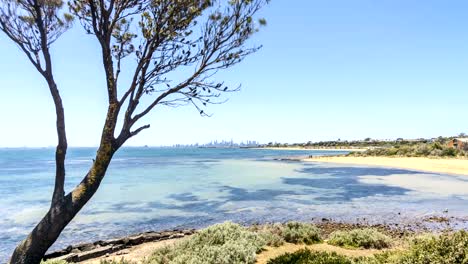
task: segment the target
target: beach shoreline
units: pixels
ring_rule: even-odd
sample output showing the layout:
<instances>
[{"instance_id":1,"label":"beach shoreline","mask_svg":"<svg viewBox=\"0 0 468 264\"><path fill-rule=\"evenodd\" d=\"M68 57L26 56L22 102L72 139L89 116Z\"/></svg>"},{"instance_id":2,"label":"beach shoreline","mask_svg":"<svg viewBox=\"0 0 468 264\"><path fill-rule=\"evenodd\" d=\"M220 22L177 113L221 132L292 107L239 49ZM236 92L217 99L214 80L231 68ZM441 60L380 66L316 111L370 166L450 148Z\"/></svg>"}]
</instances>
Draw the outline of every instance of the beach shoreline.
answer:
<instances>
[{"instance_id":1,"label":"beach shoreline","mask_svg":"<svg viewBox=\"0 0 468 264\"><path fill-rule=\"evenodd\" d=\"M320 151L335 151L362 152L368 150L367 148L317 148L297 147L259 147L257 148L251 148L253 149L257 149L276 150L298 150L305 151L303 150Z\"/></svg>"},{"instance_id":2,"label":"beach shoreline","mask_svg":"<svg viewBox=\"0 0 468 264\"><path fill-rule=\"evenodd\" d=\"M446 158L413 157L360 157L338 156L322 156L318 157L312 157L299 159L302 161L309 162L320 162L342 164L370 166L379 166L415 170L436 173L444 173L468 176L468 159Z\"/></svg>"}]
</instances>

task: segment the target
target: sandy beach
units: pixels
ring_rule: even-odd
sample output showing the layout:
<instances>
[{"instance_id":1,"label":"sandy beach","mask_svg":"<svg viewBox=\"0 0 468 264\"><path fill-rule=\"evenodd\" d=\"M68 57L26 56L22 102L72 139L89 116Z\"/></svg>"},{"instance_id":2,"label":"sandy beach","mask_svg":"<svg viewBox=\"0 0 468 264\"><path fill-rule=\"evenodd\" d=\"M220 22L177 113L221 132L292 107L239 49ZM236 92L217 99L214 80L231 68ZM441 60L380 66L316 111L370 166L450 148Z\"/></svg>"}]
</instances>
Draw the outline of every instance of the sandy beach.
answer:
<instances>
[{"instance_id":1,"label":"sandy beach","mask_svg":"<svg viewBox=\"0 0 468 264\"><path fill-rule=\"evenodd\" d=\"M351 152L353 151L358 152L362 152L368 150L365 148L315 148L297 147L264 147L260 148L256 148L254 149L259 149L278 150L298 150L305 151L303 150L320 151L347 151Z\"/></svg>"},{"instance_id":2,"label":"sandy beach","mask_svg":"<svg viewBox=\"0 0 468 264\"><path fill-rule=\"evenodd\" d=\"M381 166L399 168L410 169L431 172L455 174L465 175L468 176L468 159L446 159L440 158L406 157L356 157L334 156L332 157L317 157L304 159L303 161L336 163L345 164L364 165Z\"/></svg>"}]
</instances>

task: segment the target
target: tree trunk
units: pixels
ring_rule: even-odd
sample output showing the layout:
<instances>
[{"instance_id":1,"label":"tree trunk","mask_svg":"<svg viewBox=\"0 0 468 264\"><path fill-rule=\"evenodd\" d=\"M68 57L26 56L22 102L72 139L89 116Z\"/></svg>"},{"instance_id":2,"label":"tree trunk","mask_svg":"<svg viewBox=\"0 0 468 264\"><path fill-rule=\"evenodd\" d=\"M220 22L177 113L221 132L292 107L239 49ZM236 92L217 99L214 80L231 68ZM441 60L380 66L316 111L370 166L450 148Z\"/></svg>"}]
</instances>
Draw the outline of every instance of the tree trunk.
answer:
<instances>
[{"instance_id":1,"label":"tree trunk","mask_svg":"<svg viewBox=\"0 0 468 264\"><path fill-rule=\"evenodd\" d=\"M9 263L12 264L35 264L40 263L43 257L47 251L57 239L63 230L94 194L97 190L105 174L113 155L117 149L115 147L112 141L103 140L97 153L95 161L86 176L79 185L60 202L57 204L53 204L47 213L28 236L28 237L19 244L14 251Z\"/></svg>"}]
</instances>

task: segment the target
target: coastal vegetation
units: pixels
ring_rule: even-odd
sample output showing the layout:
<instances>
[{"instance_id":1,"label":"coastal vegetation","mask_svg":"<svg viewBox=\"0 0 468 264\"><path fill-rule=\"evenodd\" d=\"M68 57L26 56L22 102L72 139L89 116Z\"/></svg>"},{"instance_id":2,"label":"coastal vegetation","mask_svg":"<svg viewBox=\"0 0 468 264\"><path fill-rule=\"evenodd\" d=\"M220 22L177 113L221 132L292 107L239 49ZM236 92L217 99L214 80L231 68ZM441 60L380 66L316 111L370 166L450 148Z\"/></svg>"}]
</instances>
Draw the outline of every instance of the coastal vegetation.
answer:
<instances>
[{"instance_id":1,"label":"coastal vegetation","mask_svg":"<svg viewBox=\"0 0 468 264\"><path fill-rule=\"evenodd\" d=\"M452 137L441 137L429 139L419 138L421 139L405 139L401 138L394 140L376 140L368 138L361 140L350 141L344 140L313 142L289 144L275 143L271 142L261 147L268 148L292 148L315 149L363 149L366 151L353 151L347 155L350 156L357 157L380 156L407 157L468 157L468 142L460 147L455 147L449 144L451 141L458 138L454 136ZM458 137L465 137L465 133L461 133Z\"/></svg>"},{"instance_id":2,"label":"coastal vegetation","mask_svg":"<svg viewBox=\"0 0 468 264\"><path fill-rule=\"evenodd\" d=\"M328 241L329 244L338 246L342 247L359 248L371 249L370 248L376 249L380 249L387 248L391 246L391 238L375 229L369 228L364 229L356 229L349 231L336 231L331 234Z\"/></svg>"},{"instance_id":3,"label":"coastal vegetation","mask_svg":"<svg viewBox=\"0 0 468 264\"><path fill-rule=\"evenodd\" d=\"M428 156L430 151L436 149L433 154L436 156L441 155L453 155L450 152L451 147L448 147L448 143L452 140L458 137L466 137L466 134L461 133L457 136L443 137L442 136L435 138L427 139L423 138L415 139L408 139L398 138L394 140L382 140L367 138L360 140L353 140L351 141L338 139L338 140L314 142L310 141L305 143L294 143L290 144L286 143L275 143L271 142L260 147L269 148L294 148L317 149L367 149L371 150L392 149L403 149L418 150L425 153L423 154ZM462 153L464 154L468 150L468 146L465 147L454 152L454 154ZM438 152L437 150L447 150L444 154Z\"/></svg>"},{"instance_id":4,"label":"coastal vegetation","mask_svg":"<svg viewBox=\"0 0 468 264\"><path fill-rule=\"evenodd\" d=\"M266 243L257 233L250 231L245 228L233 223L229 222L212 226L201 231L194 235L189 239L183 241L173 246L164 247L154 252L146 261L147 264L177 264L192 263L196 264L209 263L242 263L251 264L255 263L256 253L260 252Z\"/></svg>"},{"instance_id":5,"label":"coastal vegetation","mask_svg":"<svg viewBox=\"0 0 468 264\"><path fill-rule=\"evenodd\" d=\"M207 115L204 108L208 104L224 102L218 97L229 92L239 91L237 87L231 88L213 79L214 75L239 63L249 55L259 50L259 46L247 45L248 40L266 23L265 19L255 18L257 13L269 0L214 1L208 0L175 1L171 0L144 1L85 0L65 1L18 0L14 1L0 1L0 30L17 45L44 80L52 97L56 116L56 127L58 142L55 154L55 184L49 210L33 230L15 249L9 263L37 264L65 228L97 191L115 154L127 141L146 129L150 128L150 124L141 124L145 117L158 106L175 106L191 105L203 116ZM51 47L72 25L74 20L78 20L87 34L93 35L102 58L102 78L105 82L103 88L107 96L103 106L107 108L99 143L93 163L79 184L70 193L65 193L66 166L65 161L68 148L64 106L57 82L54 62L56 58ZM175 71L178 78L173 80Z\"/></svg>"},{"instance_id":6,"label":"coastal vegetation","mask_svg":"<svg viewBox=\"0 0 468 264\"><path fill-rule=\"evenodd\" d=\"M426 143L430 141L429 139L424 139L406 140L401 138L394 140L379 140L368 138L361 140L350 140L352 141L337 139L339 140L324 141L314 142L310 141L305 143L294 143L290 144L286 143L275 143L271 142L262 146L263 147L288 147L315 148L321 149L332 148L341 148L348 149L357 148L355 149L363 148L386 147L394 146L399 145L411 145L421 143ZM449 138L440 137L436 140L445 141Z\"/></svg>"},{"instance_id":7,"label":"coastal vegetation","mask_svg":"<svg viewBox=\"0 0 468 264\"><path fill-rule=\"evenodd\" d=\"M360 152L351 152L348 156L360 157L373 156L415 157L468 157L468 145L463 149L458 149L450 147L445 144L437 142L429 143L407 144L396 144L389 147L375 148Z\"/></svg>"},{"instance_id":8,"label":"coastal vegetation","mask_svg":"<svg viewBox=\"0 0 468 264\"><path fill-rule=\"evenodd\" d=\"M268 264L377 264L466 264L468 260L468 232L464 231L450 232L444 232L440 234L408 234L403 236L392 233L386 234L374 228L365 228L337 230L326 236L324 231L312 224L292 222L283 224L274 224L245 227L229 222L218 224L199 231L194 235L168 246L161 247L140 262L144 264L180 264L185 263L200 264L204 263L219 264L256 264L258 254L268 250L294 244L300 244L305 247L297 251L288 252L272 258L268 260ZM328 249L324 251L316 248L308 243L324 243L342 248L347 249L351 248L355 251L373 249L369 255L362 256L346 253L342 253L338 250ZM123 258L119 260L102 260L100 264L135 264ZM274 242L279 241L278 236L282 242L277 244L266 238L265 233L275 234ZM50 260L42 263L47 264L66 264L66 262Z\"/></svg>"},{"instance_id":9,"label":"coastal vegetation","mask_svg":"<svg viewBox=\"0 0 468 264\"><path fill-rule=\"evenodd\" d=\"M321 242L320 231L316 226L310 224L297 222L290 222L286 223L282 231L282 235L285 241L290 243L301 244L305 244L309 245L315 243Z\"/></svg>"},{"instance_id":10,"label":"coastal vegetation","mask_svg":"<svg viewBox=\"0 0 468 264\"><path fill-rule=\"evenodd\" d=\"M308 249L303 249L293 253L287 253L274 259L269 261L268 264L353 264L353 261L349 258L345 256L339 255L334 252L330 253L328 252L324 252L312 251Z\"/></svg>"},{"instance_id":11,"label":"coastal vegetation","mask_svg":"<svg viewBox=\"0 0 468 264\"><path fill-rule=\"evenodd\" d=\"M413 238L408 242L409 245L402 249L394 250L388 250L370 257L352 257L326 252L318 252L305 249L292 253L287 253L269 261L268 264L339 264L463 264L468 263L468 233L465 231L460 231L453 233L446 233L439 235L426 235Z\"/></svg>"}]
</instances>

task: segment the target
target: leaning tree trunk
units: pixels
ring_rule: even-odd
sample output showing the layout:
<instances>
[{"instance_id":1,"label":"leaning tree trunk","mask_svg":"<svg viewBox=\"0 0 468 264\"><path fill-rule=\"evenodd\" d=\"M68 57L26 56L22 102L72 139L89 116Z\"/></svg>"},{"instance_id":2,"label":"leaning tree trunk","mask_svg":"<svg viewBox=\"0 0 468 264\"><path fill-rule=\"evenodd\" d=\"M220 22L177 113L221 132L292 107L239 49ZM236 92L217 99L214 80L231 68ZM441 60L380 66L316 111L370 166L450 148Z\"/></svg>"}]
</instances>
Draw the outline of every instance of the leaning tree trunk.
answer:
<instances>
[{"instance_id":1,"label":"leaning tree trunk","mask_svg":"<svg viewBox=\"0 0 468 264\"><path fill-rule=\"evenodd\" d=\"M57 239L63 230L96 192L105 174L113 155L117 149L113 145L111 141L102 143L97 153L95 161L88 173L81 183L58 204L53 204L47 213L28 236L28 237L19 244L14 251L9 264L33 264L40 263L43 257L47 251Z\"/></svg>"}]
</instances>

